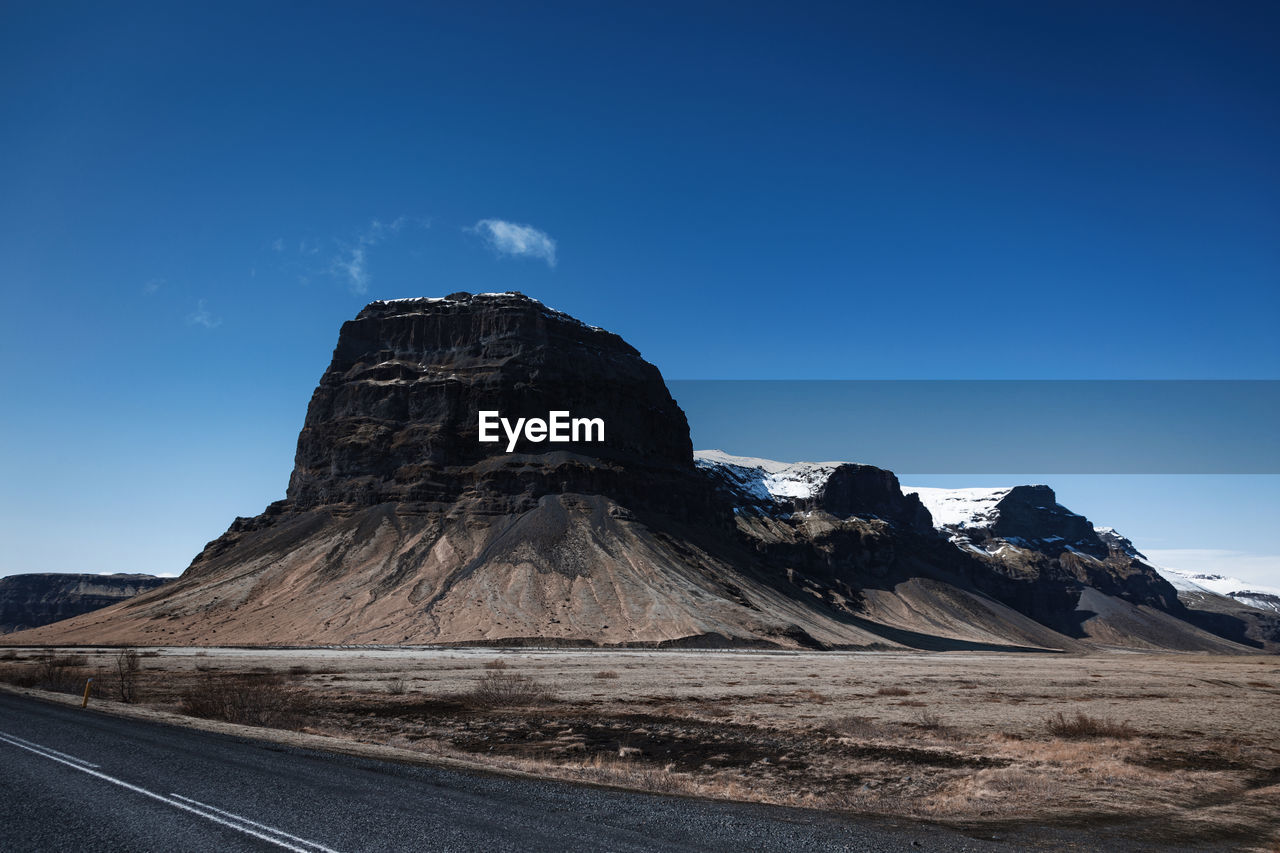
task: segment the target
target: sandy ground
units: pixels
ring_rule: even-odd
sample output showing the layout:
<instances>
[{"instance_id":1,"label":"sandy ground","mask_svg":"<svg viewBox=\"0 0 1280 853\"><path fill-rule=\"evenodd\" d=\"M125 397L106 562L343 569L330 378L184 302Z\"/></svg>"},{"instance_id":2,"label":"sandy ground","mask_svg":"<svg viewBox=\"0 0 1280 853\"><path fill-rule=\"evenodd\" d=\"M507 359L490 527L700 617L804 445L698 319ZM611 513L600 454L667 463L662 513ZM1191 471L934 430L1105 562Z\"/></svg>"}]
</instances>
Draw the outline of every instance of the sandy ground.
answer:
<instances>
[{"instance_id":1,"label":"sandy ground","mask_svg":"<svg viewBox=\"0 0 1280 853\"><path fill-rule=\"evenodd\" d=\"M1102 822L1144 839L1260 850L1280 850L1280 657L1120 654L1098 656L724 651L416 649L167 649L143 650L136 685L138 703L161 711L200 712L236 721L230 705L248 706L250 723L384 746L405 754L642 789L937 820L984 833L1028 821L1097 826ZM63 690L96 671L101 701L118 693L116 650L16 650L0 653L0 679L33 687L37 672L49 673L49 653L63 661Z\"/></svg>"}]
</instances>

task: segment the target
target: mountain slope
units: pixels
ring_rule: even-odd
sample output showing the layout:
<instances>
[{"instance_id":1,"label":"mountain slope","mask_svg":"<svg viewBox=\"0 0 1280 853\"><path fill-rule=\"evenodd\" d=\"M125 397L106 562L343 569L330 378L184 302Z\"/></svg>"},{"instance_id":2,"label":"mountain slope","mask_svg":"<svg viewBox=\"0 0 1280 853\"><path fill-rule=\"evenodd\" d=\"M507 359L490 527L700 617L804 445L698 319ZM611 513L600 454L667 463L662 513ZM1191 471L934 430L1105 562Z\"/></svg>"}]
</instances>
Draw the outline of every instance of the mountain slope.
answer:
<instances>
[{"instance_id":1,"label":"mountain slope","mask_svg":"<svg viewBox=\"0 0 1280 853\"><path fill-rule=\"evenodd\" d=\"M1161 575L1179 590L1180 597L1183 591L1203 592L1229 598L1238 603L1252 608L1280 613L1280 588L1266 586L1223 575L1192 572L1162 567L1156 567Z\"/></svg>"},{"instance_id":2,"label":"mountain slope","mask_svg":"<svg viewBox=\"0 0 1280 853\"><path fill-rule=\"evenodd\" d=\"M1275 605L1280 605L1280 596L1273 595L1271 588L1247 584L1237 579L1178 571L1153 565L1130 541L1111 528L1097 528L1098 536L1114 550L1149 564L1176 589L1179 600L1187 610L1187 620L1216 634L1242 644L1274 652L1280 650L1280 613Z\"/></svg>"}]
</instances>

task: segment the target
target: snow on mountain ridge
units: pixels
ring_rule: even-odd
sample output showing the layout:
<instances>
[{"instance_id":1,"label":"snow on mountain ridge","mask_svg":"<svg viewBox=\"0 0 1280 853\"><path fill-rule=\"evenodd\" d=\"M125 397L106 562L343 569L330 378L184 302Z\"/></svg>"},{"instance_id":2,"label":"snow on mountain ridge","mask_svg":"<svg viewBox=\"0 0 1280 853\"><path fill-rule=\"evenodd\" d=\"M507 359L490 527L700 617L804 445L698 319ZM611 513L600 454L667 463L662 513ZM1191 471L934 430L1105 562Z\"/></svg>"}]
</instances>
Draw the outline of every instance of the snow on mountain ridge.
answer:
<instances>
[{"instance_id":1,"label":"snow on mountain ridge","mask_svg":"<svg viewBox=\"0 0 1280 853\"><path fill-rule=\"evenodd\" d=\"M392 304L414 302L435 303L447 301L460 301L449 297L403 297L399 298L373 300L374 303L385 304ZM514 291L506 292L490 292L470 294L468 298L484 298L507 297L522 295ZM526 297L531 301L544 304L539 300L530 297Z\"/></svg>"},{"instance_id":2,"label":"snow on mountain ridge","mask_svg":"<svg viewBox=\"0 0 1280 853\"><path fill-rule=\"evenodd\" d=\"M717 471L754 498L761 501L792 500L813 497L841 462L804 462L788 463L759 458L735 456L720 450L694 451L694 462L700 469Z\"/></svg>"},{"instance_id":3,"label":"snow on mountain ridge","mask_svg":"<svg viewBox=\"0 0 1280 853\"><path fill-rule=\"evenodd\" d=\"M1148 563L1151 562L1148 557L1137 549L1133 542L1111 527L1093 527L1096 533L1102 542L1111 548Z\"/></svg>"},{"instance_id":4,"label":"snow on mountain ridge","mask_svg":"<svg viewBox=\"0 0 1280 853\"><path fill-rule=\"evenodd\" d=\"M549 306L542 301L517 291L508 291L504 292L487 292L474 294L463 292L441 297L407 297L373 300L369 305L409 307L410 303L425 306L448 302L463 302L476 299L484 300L510 298L519 298L538 306L552 315L564 320L570 321L579 326L595 331L604 332L602 328L584 322L573 316Z\"/></svg>"},{"instance_id":5,"label":"snow on mountain ridge","mask_svg":"<svg viewBox=\"0 0 1280 853\"><path fill-rule=\"evenodd\" d=\"M1011 488L984 488L950 489L905 486L901 487L904 494L916 494L929 511L937 528L963 528L977 526L989 526L998 516L997 504L1010 492Z\"/></svg>"},{"instance_id":6,"label":"snow on mountain ridge","mask_svg":"<svg viewBox=\"0 0 1280 853\"><path fill-rule=\"evenodd\" d=\"M694 451L695 464L702 469L715 472L728 479L743 492L762 502L812 498L825 483L835 469L848 462L781 462L762 458L734 456L718 449ZM931 514L935 528L959 529L990 526L998 516L997 505L1014 487L953 489L901 486L904 495L916 494Z\"/></svg>"},{"instance_id":7,"label":"snow on mountain ridge","mask_svg":"<svg viewBox=\"0 0 1280 853\"><path fill-rule=\"evenodd\" d=\"M1241 579L1214 574L1197 573L1159 566L1154 566L1159 573L1177 589L1181 591L1208 593L1230 598L1242 604L1260 609L1280 612L1280 588L1250 583Z\"/></svg>"},{"instance_id":8,"label":"snow on mountain ridge","mask_svg":"<svg viewBox=\"0 0 1280 853\"><path fill-rule=\"evenodd\" d=\"M1100 564L1100 554L1094 550L1099 541L1107 548L1147 565L1170 583L1180 595L1224 598L1249 607L1280 613L1280 588L1261 586L1233 578L1182 571L1158 566L1112 527L1090 526L1085 518L1052 501L1052 492L1045 487L965 488L959 489L901 486L903 495L915 494L931 515L934 527L958 548L982 557L1004 559L1005 552L1036 551L1070 552L1087 561ZM762 458L734 456L718 449L693 452L697 467L721 480L747 504L762 507L817 497L842 462L781 462ZM999 537L991 534L1002 522L1001 504L1017 488L1024 499L1005 506L1015 530L1028 524L1040 531L1030 539L1004 531ZM1072 531L1070 543L1053 531ZM1096 535L1096 539L1081 534L1080 526Z\"/></svg>"},{"instance_id":9,"label":"snow on mountain ridge","mask_svg":"<svg viewBox=\"0 0 1280 853\"><path fill-rule=\"evenodd\" d=\"M1225 597L1238 603L1264 610L1280 612L1280 588L1254 584L1238 578L1174 569L1158 565L1136 548L1131 541L1110 527L1094 527L1097 534L1109 546L1148 564L1180 593Z\"/></svg>"}]
</instances>

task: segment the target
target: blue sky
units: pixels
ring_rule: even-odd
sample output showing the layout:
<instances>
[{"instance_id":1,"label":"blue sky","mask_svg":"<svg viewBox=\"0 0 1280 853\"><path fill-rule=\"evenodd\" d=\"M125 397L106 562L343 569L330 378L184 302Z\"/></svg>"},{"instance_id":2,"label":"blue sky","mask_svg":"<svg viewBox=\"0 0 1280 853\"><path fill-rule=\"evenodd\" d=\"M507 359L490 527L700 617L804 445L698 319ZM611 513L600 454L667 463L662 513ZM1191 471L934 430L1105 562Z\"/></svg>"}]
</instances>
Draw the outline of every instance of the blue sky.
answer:
<instances>
[{"instance_id":1,"label":"blue sky","mask_svg":"<svg viewBox=\"0 0 1280 853\"><path fill-rule=\"evenodd\" d=\"M38 570L180 571L205 541L282 495L307 400L330 355L339 325L372 298L516 289L625 336L672 379L1280 379L1280 55L1280 7L1270 3L1009 3L643 4L5 3L0 13L0 231L3 270L2 573ZM1280 509L1276 478L1251 478L1248 488L1199 489L1210 525L1187 525L1176 512L1199 493L1191 482L1155 489L1111 479L1066 503L1100 521L1182 550L1247 549L1280 582L1280 552L1249 508Z\"/></svg>"}]
</instances>

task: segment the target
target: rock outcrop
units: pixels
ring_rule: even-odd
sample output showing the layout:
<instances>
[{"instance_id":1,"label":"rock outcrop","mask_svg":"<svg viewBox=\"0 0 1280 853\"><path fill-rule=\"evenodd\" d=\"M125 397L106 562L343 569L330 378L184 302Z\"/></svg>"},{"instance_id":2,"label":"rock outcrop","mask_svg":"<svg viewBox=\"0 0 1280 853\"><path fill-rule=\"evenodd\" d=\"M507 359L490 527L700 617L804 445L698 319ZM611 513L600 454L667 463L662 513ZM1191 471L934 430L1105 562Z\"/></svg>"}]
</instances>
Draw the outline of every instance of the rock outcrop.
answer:
<instances>
[{"instance_id":1,"label":"rock outcrop","mask_svg":"<svg viewBox=\"0 0 1280 853\"><path fill-rule=\"evenodd\" d=\"M931 516L917 496L903 493L897 478L892 472L869 465L844 463L834 469L812 498L795 500L795 506L798 511L819 510L837 517L859 516L884 519L916 532L931 530Z\"/></svg>"},{"instance_id":2,"label":"rock outcrop","mask_svg":"<svg viewBox=\"0 0 1280 853\"><path fill-rule=\"evenodd\" d=\"M1053 490L1047 485L1026 485L1003 489L975 489L955 490L921 489L915 491L938 517L938 526L957 546L981 558L995 560L1018 573L1036 578L1062 576L1140 606L1150 606L1179 617L1184 615L1175 590L1140 556L1110 547L1087 518L1060 505Z\"/></svg>"},{"instance_id":3,"label":"rock outcrop","mask_svg":"<svg viewBox=\"0 0 1280 853\"><path fill-rule=\"evenodd\" d=\"M0 634L38 627L104 608L160 586L169 579L142 574L116 574L31 573L0 577Z\"/></svg>"},{"instance_id":4,"label":"rock outcrop","mask_svg":"<svg viewBox=\"0 0 1280 853\"><path fill-rule=\"evenodd\" d=\"M564 492L609 493L631 506L672 508L672 502L688 500L694 483L688 424L655 367L618 336L582 322L517 293L471 295L462 293L443 298L373 302L342 327L332 360L312 398L300 436L286 503L294 511L329 505L368 506L385 503L432 506L468 499L471 512L507 513L530 509L543 495ZM480 443L478 412L499 411L507 419L546 418L552 410L605 421L606 440L555 443L520 441L515 453L506 452L507 441Z\"/></svg>"},{"instance_id":5,"label":"rock outcrop","mask_svg":"<svg viewBox=\"0 0 1280 853\"><path fill-rule=\"evenodd\" d=\"M847 462L785 463L762 459L732 456L718 450L698 451L695 461L699 468L715 485L722 500L739 510L747 508L769 514L821 511L837 517L879 518L918 532L932 530L932 518L919 497L913 494L904 494L894 472L872 466Z\"/></svg>"}]
</instances>

